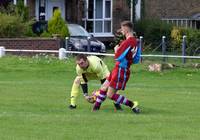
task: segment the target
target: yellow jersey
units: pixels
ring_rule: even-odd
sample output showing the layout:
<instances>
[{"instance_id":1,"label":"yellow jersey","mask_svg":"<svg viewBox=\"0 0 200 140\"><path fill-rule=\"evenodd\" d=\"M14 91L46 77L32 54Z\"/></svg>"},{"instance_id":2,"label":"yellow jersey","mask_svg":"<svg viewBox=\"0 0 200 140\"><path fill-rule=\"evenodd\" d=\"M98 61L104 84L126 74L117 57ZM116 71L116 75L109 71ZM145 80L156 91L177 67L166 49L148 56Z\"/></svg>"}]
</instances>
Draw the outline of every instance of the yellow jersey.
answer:
<instances>
[{"instance_id":1,"label":"yellow jersey","mask_svg":"<svg viewBox=\"0 0 200 140\"><path fill-rule=\"evenodd\" d=\"M95 56L87 56L87 61L88 59L89 64L88 68L85 70L82 69L82 67L81 69L79 65L76 66L76 71L78 76L82 76L84 74L86 76L87 80L101 80L107 77L107 75L108 77L110 73L106 65L105 64L99 57Z\"/></svg>"}]
</instances>

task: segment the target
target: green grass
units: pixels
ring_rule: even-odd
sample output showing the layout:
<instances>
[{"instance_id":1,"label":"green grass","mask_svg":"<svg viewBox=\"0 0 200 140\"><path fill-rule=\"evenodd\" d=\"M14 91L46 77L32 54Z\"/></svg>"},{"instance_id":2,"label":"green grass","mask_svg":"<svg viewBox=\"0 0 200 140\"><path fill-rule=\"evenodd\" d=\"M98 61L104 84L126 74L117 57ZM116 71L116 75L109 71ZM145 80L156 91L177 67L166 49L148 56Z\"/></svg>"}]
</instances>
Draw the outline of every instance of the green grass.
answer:
<instances>
[{"instance_id":1,"label":"green grass","mask_svg":"<svg viewBox=\"0 0 200 140\"><path fill-rule=\"evenodd\" d=\"M187 67L178 67L172 70L168 70L158 73L153 73L146 70L147 64L145 63L139 65L135 65L132 71L132 75L128 83L126 90L120 93L131 99L139 101L142 112L140 115L133 114L129 108L123 106L124 112L115 112L111 100L106 100L99 112L91 112L92 106L84 100L80 94L77 102L79 107L75 110L70 110L66 107L70 104L70 92L72 83L75 76L75 64L72 58L64 61L60 61L54 58L32 58L8 56L0 59L0 140L122 140L175 140L200 140L200 134L200 70ZM89 88L90 91L98 88L99 82L91 82ZM106 58L105 62L112 68L113 64L111 59Z\"/></svg>"}]
</instances>

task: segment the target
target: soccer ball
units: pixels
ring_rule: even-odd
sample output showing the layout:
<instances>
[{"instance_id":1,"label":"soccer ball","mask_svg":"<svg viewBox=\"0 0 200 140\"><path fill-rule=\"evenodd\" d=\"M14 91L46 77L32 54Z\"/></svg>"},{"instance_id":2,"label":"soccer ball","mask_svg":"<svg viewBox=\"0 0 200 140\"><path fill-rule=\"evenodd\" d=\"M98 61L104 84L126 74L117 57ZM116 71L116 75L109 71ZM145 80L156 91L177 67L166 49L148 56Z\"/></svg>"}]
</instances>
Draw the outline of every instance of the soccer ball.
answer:
<instances>
[{"instance_id":1,"label":"soccer ball","mask_svg":"<svg viewBox=\"0 0 200 140\"><path fill-rule=\"evenodd\" d=\"M100 94L100 91L98 89L97 91L93 91L91 97L90 95L89 102L91 103L95 103L98 95Z\"/></svg>"}]
</instances>

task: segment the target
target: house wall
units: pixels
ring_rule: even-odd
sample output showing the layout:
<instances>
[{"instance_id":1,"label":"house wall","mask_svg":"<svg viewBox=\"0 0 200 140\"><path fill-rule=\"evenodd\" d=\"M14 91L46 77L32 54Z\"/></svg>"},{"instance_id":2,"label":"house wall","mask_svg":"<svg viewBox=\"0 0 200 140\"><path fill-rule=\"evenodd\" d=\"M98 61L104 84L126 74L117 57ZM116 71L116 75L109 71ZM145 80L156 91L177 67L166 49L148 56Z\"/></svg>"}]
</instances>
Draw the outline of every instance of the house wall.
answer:
<instances>
[{"instance_id":1,"label":"house wall","mask_svg":"<svg viewBox=\"0 0 200 140\"><path fill-rule=\"evenodd\" d=\"M115 31L120 28L120 23L125 20L130 20L130 9L128 5L126 0L113 0L113 32L117 32Z\"/></svg>"},{"instance_id":2,"label":"house wall","mask_svg":"<svg viewBox=\"0 0 200 140\"><path fill-rule=\"evenodd\" d=\"M65 17L66 21L70 23L74 23L81 24L82 22L82 16L83 18L82 12L84 1L82 0L67 0L66 2L65 0L66 11L65 15L66 15Z\"/></svg>"},{"instance_id":3,"label":"house wall","mask_svg":"<svg viewBox=\"0 0 200 140\"><path fill-rule=\"evenodd\" d=\"M200 13L200 1L198 0L145 0L145 18L153 18L151 17L160 18L189 18L198 13Z\"/></svg>"},{"instance_id":4,"label":"house wall","mask_svg":"<svg viewBox=\"0 0 200 140\"><path fill-rule=\"evenodd\" d=\"M29 16L30 18L34 18L35 16L35 0L27 0L27 4L29 8L28 7L29 11Z\"/></svg>"},{"instance_id":5,"label":"house wall","mask_svg":"<svg viewBox=\"0 0 200 140\"><path fill-rule=\"evenodd\" d=\"M130 9L128 5L127 4L127 0L112 0L113 4L112 14L113 20L112 19L113 27L113 32L115 32L119 27L120 29L120 22L124 20L130 20ZM76 23L81 24L82 22L83 13L82 11L84 4L84 0L65 0L65 18L67 22L72 23ZM29 16L32 18L36 16L35 14L36 8L35 9L36 5L35 2L37 0L27 0L27 4L29 7Z\"/></svg>"},{"instance_id":6,"label":"house wall","mask_svg":"<svg viewBox=\"0 0 200 140\"><path fill-rule=\"evenodd\" d=\"M116 30L120 28L120 22L126 20L130 20L130 8L127 3L127 0L112 0L112 27L113 35L116 31ZM65 0L65 18L68 23L73 23L82 24L83 12L82 12L84 8L84 0ZM27 0L27 4L30 8L29 7L30 18L35 17L36 9L36 0ZM111 40L112 42L113 37L99 37L97 38L105 42L106 41L110 42Z\"/></svg>"}]
</instances>

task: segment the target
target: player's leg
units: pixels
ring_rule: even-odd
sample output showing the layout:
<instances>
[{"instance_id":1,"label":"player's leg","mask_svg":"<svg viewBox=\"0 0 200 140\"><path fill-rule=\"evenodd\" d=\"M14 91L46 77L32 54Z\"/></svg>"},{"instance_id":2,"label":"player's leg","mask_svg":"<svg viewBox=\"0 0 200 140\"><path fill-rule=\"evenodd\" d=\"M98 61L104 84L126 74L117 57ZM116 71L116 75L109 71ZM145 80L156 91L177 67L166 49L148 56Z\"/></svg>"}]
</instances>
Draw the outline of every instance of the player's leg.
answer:
<instances>
[{"instance_id":1,"label":"player's leg","mask_svg":"<svg viewBox=\"0 0 200 140\"><path fill-rule=\"evenodd\" d=\"M71 109L75 109L76 107L76 99L79 93L79 88L81 81L81 77L79 76L77 76L74 81L72 86L71 93L70 103L71 103L69 107Z\"/></svg>"},{"instance_id":2,"label":"player's leg","mask_svg":"<svg viewBox=\"0 0 200 140\"><path fill-rule=\"evenodd\" d=\"M128 106L133 109L134 113L135 111L135 109L138 103L137 102L133 102L130 100L126 98L125 97L125 96L119 94L116 92L120 89L124 90L126 86L126 84L128 80L130 75L130 71L127 69L118 68L113 71L113 74L110 81L107 93L108 98L109 98L117 103L126 105L127 106Z\"/></svg>"},{"instance_id":3,"label":"player's leg","mask_svg":"<svg viewBox=\"0 0 200 140\"><path fill-rule=\"evenodd\" d=\"M103 79L101 81L102 86L101 86L100 94L104 95L106 93L104 91L107 91L109 85L109 81L106 81L106 79ZM113 102L114 106L116 110L119 110L122 111L123 109L121 107L120 103L117 103L117 102ZM106 82L105 81L106 81ZM105 82L105 83L104 82Z\"/></svg>"},{"instance_id":4,"label":"player's leg","mask_svg":"<svg viewBox=\"0 0 200 140\"><path fill-rule=\"evenodd\" d=\"M107 93L108 98L109 98L114 101L120 104L123 104L129 107L134 111L132 112L139 113L140 113L140 111L138 107L136 106L138 106L138 102L134 101L136 102L134 102L128 99L124 96L119 94L117 94L117 90L111 87L109 87Z\"/></svg>"},{"instance_id":5,"label":"player's leg","mask_svg":"<svg viewBox=\"0 0 200 140\"><path fill-rule=\"evenodd\" d=\"M93 111L98 110L99 110L101 105L105 99L105 97L107 96L107 92L109 85L110 87L111 82L115 84L117 84L111 81L117 81L112 77L116 77L118 70L117 69L113 69L109 76L102 86L101 85L100 96L98 96L96 101L93 107Z\"/></svg>"},{"instance_id":6,"label":"player's leg","mask_svg":"<svg viewBox=\"0 0 200 140\"><path fill-rule=\"evenodd\" d=\"M101 109L100 108L101 103L105 100L107 96L106 93L109 85L109 81L107 79L101 86L99 94L97 97L96 102L95 102L93 107L93 111Z\"/></svg>"},{"instance_id":7,"label":"player's leg","mask_svg":"<svg viewBox=\"0 0 200 140\"><path fill-rule=\"evenodd\" d=\"M123 111L123 110L120 103L114 102L113 103L116 110Z\"/></svg>"},{"instance_id":8,"label":"player's leg","mask_svg":"<svg viewBox=\"0 0 200 140\"><path fill-rule=\"evenodd\" d=\"M129 100L126 98L125 97L125 96L118 94L117 95L117 90L111 87L109 87L108 90L107 95L109 99L110 97L110 99L115 101L116 102L120 104L123 104L132 108L133 106L133 102Z\"/></svg>"}]
</instances>

